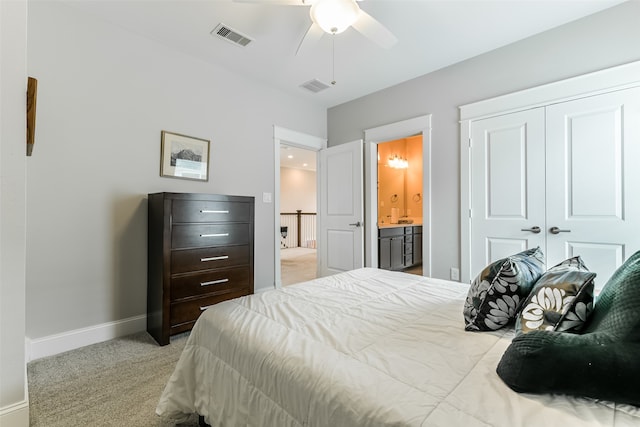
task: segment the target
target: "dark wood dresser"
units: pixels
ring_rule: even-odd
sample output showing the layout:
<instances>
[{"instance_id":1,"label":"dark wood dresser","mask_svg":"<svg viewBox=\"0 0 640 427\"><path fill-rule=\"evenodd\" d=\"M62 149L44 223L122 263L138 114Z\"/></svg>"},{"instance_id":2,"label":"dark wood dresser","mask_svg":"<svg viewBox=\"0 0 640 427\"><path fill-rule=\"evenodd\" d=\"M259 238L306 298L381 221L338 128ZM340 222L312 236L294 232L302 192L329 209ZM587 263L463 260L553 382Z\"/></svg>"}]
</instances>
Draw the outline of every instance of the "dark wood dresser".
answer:
<instances>
[{"instance_id":1,"label":"dark wood dresser","mask_svg":"<svg viewBox=\"0 0 640 427\"><path fill-rule=\"evenodd\" d=\"M148 279L147 302L147 330L161 346L169 344L171 335L190 330L201 313L208 307L219 302L254 293L254 197L183 193L155 193L148 195Z\"/></svg>"}]
</instances>

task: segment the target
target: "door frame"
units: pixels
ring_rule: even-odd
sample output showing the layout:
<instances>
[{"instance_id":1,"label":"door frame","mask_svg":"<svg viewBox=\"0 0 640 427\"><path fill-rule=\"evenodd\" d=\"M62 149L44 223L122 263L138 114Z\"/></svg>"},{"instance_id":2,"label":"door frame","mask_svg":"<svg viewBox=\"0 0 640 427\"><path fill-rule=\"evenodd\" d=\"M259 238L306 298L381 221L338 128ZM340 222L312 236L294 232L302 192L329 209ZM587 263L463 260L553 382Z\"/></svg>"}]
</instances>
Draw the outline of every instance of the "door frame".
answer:
<instances>
[{"instance_id":1,"label":"door frame","mask_svg":"<svg viewBox=\"0 0 640 427\"><path fill-rule=\"evenodd\" d=\"M472 278L471 265L471 221L473 213L471 209L471 185L470 181L471 173L471 125L473 121L548 105L624 89L640 86L640 61L626 64L547 84L470 104L459 106L460 122L460 232L461 264L461 281L469 284Z\"/></svg>"},{"instance_id":2,"label":"door frame","mask_svg":"<svg viewBox=\"0 0 640 427\"><path fill-rule=\"evenodd\" d=\"M432 221L431 212L432 208L431 197L432 193L431 134L432 115L428 114L410 119L404 120L365 130L365 160L364 164L365 182L365 266L378 268L377 223L378 211L377 204L377 144L389 141L422 134L423 154L423 239L422 243L423 265L423 276L431 277L432 267L432 235L431 231Z\"/></svg>"},{"instance_id":3,"label":"door frame","mask_svg":"<svg viewBox=\"0 0 640 427\"><path fill-rule=\"evenodd\" d=\"M280 248L280 176L280 148L282 145L291 146L318 152L327 147L327 139L303 133L275 125L273 127L274 153L274 195L273 199L274 211L274 227L273 231L274 251L274 288L282 288ZM320 201L318 185L318 177L316 177L316 186L317 210L320 210ZM319 156L316 156L316 170L318 170ZM318 221L316 227L321 227Z\"/></svg>"}]
</instances>

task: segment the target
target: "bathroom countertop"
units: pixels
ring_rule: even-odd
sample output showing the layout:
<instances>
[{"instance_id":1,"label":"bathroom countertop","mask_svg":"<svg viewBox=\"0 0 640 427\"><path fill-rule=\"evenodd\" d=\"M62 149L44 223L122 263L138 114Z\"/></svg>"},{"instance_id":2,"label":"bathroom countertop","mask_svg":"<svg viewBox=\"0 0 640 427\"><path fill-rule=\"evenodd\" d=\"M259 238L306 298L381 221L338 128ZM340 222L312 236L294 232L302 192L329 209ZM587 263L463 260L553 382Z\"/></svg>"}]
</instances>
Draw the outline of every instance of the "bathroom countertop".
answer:
<instances>
[{"instance_id":1,"label":"bathroom countertop","mask_svg":"<svg viewBox=\"0 0 640 427\"><path fill-rule=\"evenodd\" d=\"M423 224L414 222L410 224L406 223L393 224L389 223L382 224L378 224L378 228L380 229L393 228L401 227L414 226L423 226L421 225Z\"/></svg>"}]
</instances>

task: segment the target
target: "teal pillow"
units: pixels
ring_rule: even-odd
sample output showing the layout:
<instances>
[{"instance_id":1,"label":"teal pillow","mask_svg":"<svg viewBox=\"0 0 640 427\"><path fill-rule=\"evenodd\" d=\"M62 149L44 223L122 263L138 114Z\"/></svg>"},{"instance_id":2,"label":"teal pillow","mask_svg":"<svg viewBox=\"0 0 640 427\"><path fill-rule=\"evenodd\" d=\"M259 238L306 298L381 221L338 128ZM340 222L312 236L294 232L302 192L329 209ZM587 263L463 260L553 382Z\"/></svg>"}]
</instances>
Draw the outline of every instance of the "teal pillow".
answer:
<instances>
[{"instance_id":1,"label":"teal pillow","mask_svg":"<svg viewBox=\"0 0 640 427\"><path fill-rule=\"evenodd\" d=\"M488 331L500 329L515 319L517 313L522 302L529 293L533 285L544 272L543 252L539 248L533 248L496 261L487 266L474 280L470 286L463 310L463 315L465 322L465 331Z\"/></svg>"},{"instance_id":2,"label":"teal pillow","mask_svg":"<svg viewBox=\"0 0 640 427\"><path fill-rule=\"evenodd\" d=\"M589 271L580 257L577 256L564 261L545 272L535 284L531 292L523 304L522 309L516 320L516 334L526 333L536 330L547 330L573 332L577 332L583 329L593 309L594 278L596 274Z\"/></svg>"},{"instance_id":3,"label":"teal pillow","mask_svg":"<svg viewBox=\"0 0 640 427\"><path fill-rule=\"evenodd\" d=\"M517 336L502 356L497 368L497 373L509 387L518 392L537 393L554 393L581 396L640 406L640 276L640 251L632 255L611 277L596 300L594 311L582 335L538 330Z\"/></svg>"}]
</instances>

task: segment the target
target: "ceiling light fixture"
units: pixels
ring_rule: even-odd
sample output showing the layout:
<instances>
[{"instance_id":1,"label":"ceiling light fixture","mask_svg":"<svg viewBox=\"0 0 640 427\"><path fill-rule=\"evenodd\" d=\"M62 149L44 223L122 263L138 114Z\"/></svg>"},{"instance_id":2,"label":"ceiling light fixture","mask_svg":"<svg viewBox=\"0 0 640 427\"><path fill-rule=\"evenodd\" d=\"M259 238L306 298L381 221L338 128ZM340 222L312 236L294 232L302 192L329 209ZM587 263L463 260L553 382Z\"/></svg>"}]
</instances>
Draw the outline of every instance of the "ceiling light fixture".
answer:
<instances>
[{"instance_id":1,"label":"ceiling light fixture","mask_svg":"<svg viewBox=\"0 0 640 427\"><path fill-rule=\"evenodd\" d=\"M360 9L355 0L318 0L311 5L310 14L312 21L322 28L323 31L330 34L338 34L344 31L356 21L360 12Z\"/></svg>"},{"instance_id":2,"label":"ceiling light fixture","mask_svg":"<svg viewBox=\"0 0 640 427\"><path fill-rule=\"evenodd\" d=\"M406 159L399 157L396 155L389 157L388 165L393 168L398 169L407 169L408 167L408 162Z\"/></svg>"}]
</instances>

